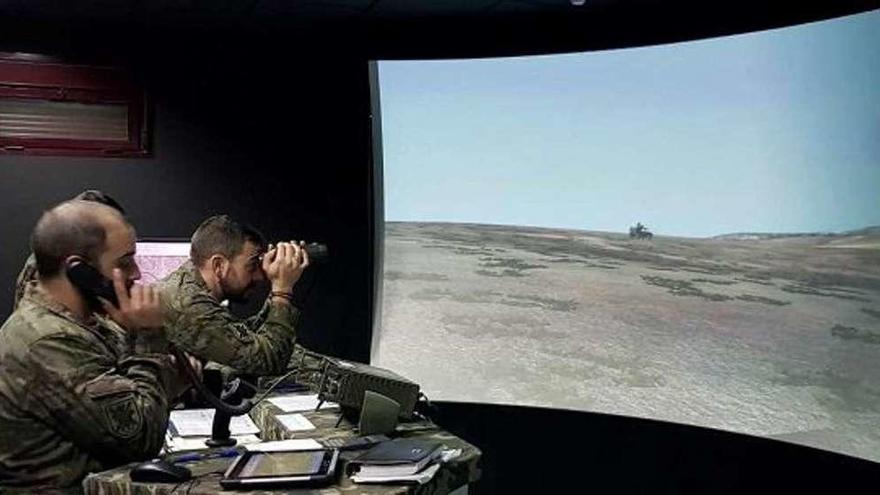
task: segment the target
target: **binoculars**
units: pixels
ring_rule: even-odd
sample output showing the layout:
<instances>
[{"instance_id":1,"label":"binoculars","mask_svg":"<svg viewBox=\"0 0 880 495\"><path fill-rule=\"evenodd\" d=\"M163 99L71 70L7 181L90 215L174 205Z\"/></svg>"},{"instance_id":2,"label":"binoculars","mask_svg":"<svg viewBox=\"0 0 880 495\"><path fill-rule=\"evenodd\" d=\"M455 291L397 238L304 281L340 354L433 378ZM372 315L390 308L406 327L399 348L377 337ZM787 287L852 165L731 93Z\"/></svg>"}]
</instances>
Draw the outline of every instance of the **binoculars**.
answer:
<instances>
[{"instance_id":1,"label":"binoculars","mask_svg":"<svg viewBox=\"0 0 880 495\"><path fill-rule=\"evenodd\" d=\"M312 264L319 263L323 263L327 261L329 257L328 249L326 245L318 242L312 242L304 246L304 248L307 253ZM255 256L255 259L261 262L266 253L261 253Z\"/></svg>"},{"instance_id":2,"label":"binoculars","mask_svg":"<svg viewBox=\"0 0 880 495\"><path fill-rule=\"evenodd\" d=\"M322 263L327 261L329 257L328 247L324 244L316 242L313 242L305 245L305 250L308 254L310 262L313 263Z\"/></svg>"}]
</instances>

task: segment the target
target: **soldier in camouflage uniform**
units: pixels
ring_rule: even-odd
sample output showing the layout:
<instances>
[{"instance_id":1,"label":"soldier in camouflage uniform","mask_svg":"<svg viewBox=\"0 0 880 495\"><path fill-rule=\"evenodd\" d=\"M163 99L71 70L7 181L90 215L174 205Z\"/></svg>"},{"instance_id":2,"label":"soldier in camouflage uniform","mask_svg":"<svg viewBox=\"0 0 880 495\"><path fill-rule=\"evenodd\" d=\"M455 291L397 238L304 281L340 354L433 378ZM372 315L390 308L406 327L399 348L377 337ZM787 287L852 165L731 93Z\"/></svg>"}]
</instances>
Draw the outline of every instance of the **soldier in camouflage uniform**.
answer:
<instances>
[{"instance_id":1,"label":"soldier in camouflage uniform","mask_svg":"<svg viewBox=\"0 0 880 495\"><path fill-rule=\"evenodd\" d=\"M24 266L17 277L14 295L14 300L13 311L17 308L21 299L24 296L27 286L37 278L36 261L32 252L27 259ZM120 214L125 215L123 207L114 199L108 195L98 190L85 190L72 199L76 200L91 201L103 204L111 207L118 211Z\"/></svg>"},{"instance_id":2,"label":"soldier in camouflage uniform","mask_svg":"<svg viewBox=\"0 0 880 495\"><path fill-rule=\"evenodd\" d=\"M264 253L265 241L260 233L223 215L209 218L198 227L192 237L190 260L160 282L166 331L171 342L196 357L231 367L239 372L256 375L279 374L285 371L293 348L299 311L291 302L293 288L308 264L308 255L300 243L281 243ZM265 277L271 284L271 293L258 315L246 320L239 319L220 303L225 300L244 300L248 292Z\"/></svg>"},{"instance_id":3,"label":"soldier in camouflage uniform","mask_svg":"<svg viewBox=\"0 0 880 495\"><path fill-rule=\"evenodd\" d=\"M168 344L161 331L162 316L157 289L132 284L141 275L134 261L135 239L133 230L117 211L101 204L70 200L43 214L31 236L39 277L27 287L20 304L0 330L0 492L77 492L86 473L107 469L134 460L145 460L156 455L163 443L169 411L169 398L178 396L186 386L171 357L166 353ZM88 262L106 277L112 276L119 306L103 305L109 320L94 310L100 303L81 292L67 279L66 268L75 261Z\"/></svg>"}]
</instances>

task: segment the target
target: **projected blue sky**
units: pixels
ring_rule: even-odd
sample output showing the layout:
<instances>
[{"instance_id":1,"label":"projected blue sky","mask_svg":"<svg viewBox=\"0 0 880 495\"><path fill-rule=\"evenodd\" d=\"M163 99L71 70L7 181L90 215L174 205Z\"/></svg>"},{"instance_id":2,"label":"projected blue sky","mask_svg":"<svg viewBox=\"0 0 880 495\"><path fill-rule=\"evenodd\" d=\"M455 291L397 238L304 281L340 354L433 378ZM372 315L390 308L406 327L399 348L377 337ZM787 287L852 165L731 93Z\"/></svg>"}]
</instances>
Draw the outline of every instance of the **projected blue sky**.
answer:
<instances>
[{"instance_id":1,"label":"projected blue sky","mask_svg":"<svg viewBox=\"0 0 880 495\"><path fill-rule=\"evenodd\" d=\"M766 32L655 47L537 57L456 61L380 62L386 219L390 221L450 221L622 231L638 220L665 235L703 236L746 231L776 232L839 231L880 224L880 13L876 12Z\"/></svg>"}]
</instances>

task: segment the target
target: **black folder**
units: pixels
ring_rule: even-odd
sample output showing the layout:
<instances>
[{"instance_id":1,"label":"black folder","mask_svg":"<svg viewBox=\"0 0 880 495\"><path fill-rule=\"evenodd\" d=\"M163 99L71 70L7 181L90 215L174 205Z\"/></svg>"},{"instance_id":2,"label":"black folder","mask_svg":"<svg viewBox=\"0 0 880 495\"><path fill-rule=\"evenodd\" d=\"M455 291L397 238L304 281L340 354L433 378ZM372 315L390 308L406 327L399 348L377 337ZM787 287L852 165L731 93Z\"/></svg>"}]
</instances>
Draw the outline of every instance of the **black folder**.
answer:
<instances>
[{"instance_id":1,"label":"black folder","mask_svg":"<svg viewBox=\"0 0 880 495\"><path fill-rule=\"evenodd\" d=\"M348 467L352 470L358 470L364 467L385 467L392 468L394 472L400 473L404 472L417 473L438 456L443 447L441 443L427 440L417 439L400 438L378 444L351 461Z\"/></svg>"}]
</instances>

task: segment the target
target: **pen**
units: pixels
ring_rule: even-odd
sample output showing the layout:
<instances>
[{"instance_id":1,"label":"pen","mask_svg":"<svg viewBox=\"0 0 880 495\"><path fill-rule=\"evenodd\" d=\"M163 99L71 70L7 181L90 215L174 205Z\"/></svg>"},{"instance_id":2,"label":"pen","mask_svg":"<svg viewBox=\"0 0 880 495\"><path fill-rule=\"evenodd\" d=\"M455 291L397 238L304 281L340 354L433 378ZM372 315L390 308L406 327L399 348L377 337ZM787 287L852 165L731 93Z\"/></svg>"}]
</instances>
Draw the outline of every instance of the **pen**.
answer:
<instances>
[{"instance_id":1,"label":"pen","mask_svg":"<svg viewBox=\"0 0 880 495\"><path fill-rule=\"evenodd\" d=\"M241 453L233 449L226 449L224 450L202 453L191 453L178 456L172 459L171 462L176 463L190 462L194 461L219 458L228 457L236 457Z\"/></svg>"}]
</instances>

